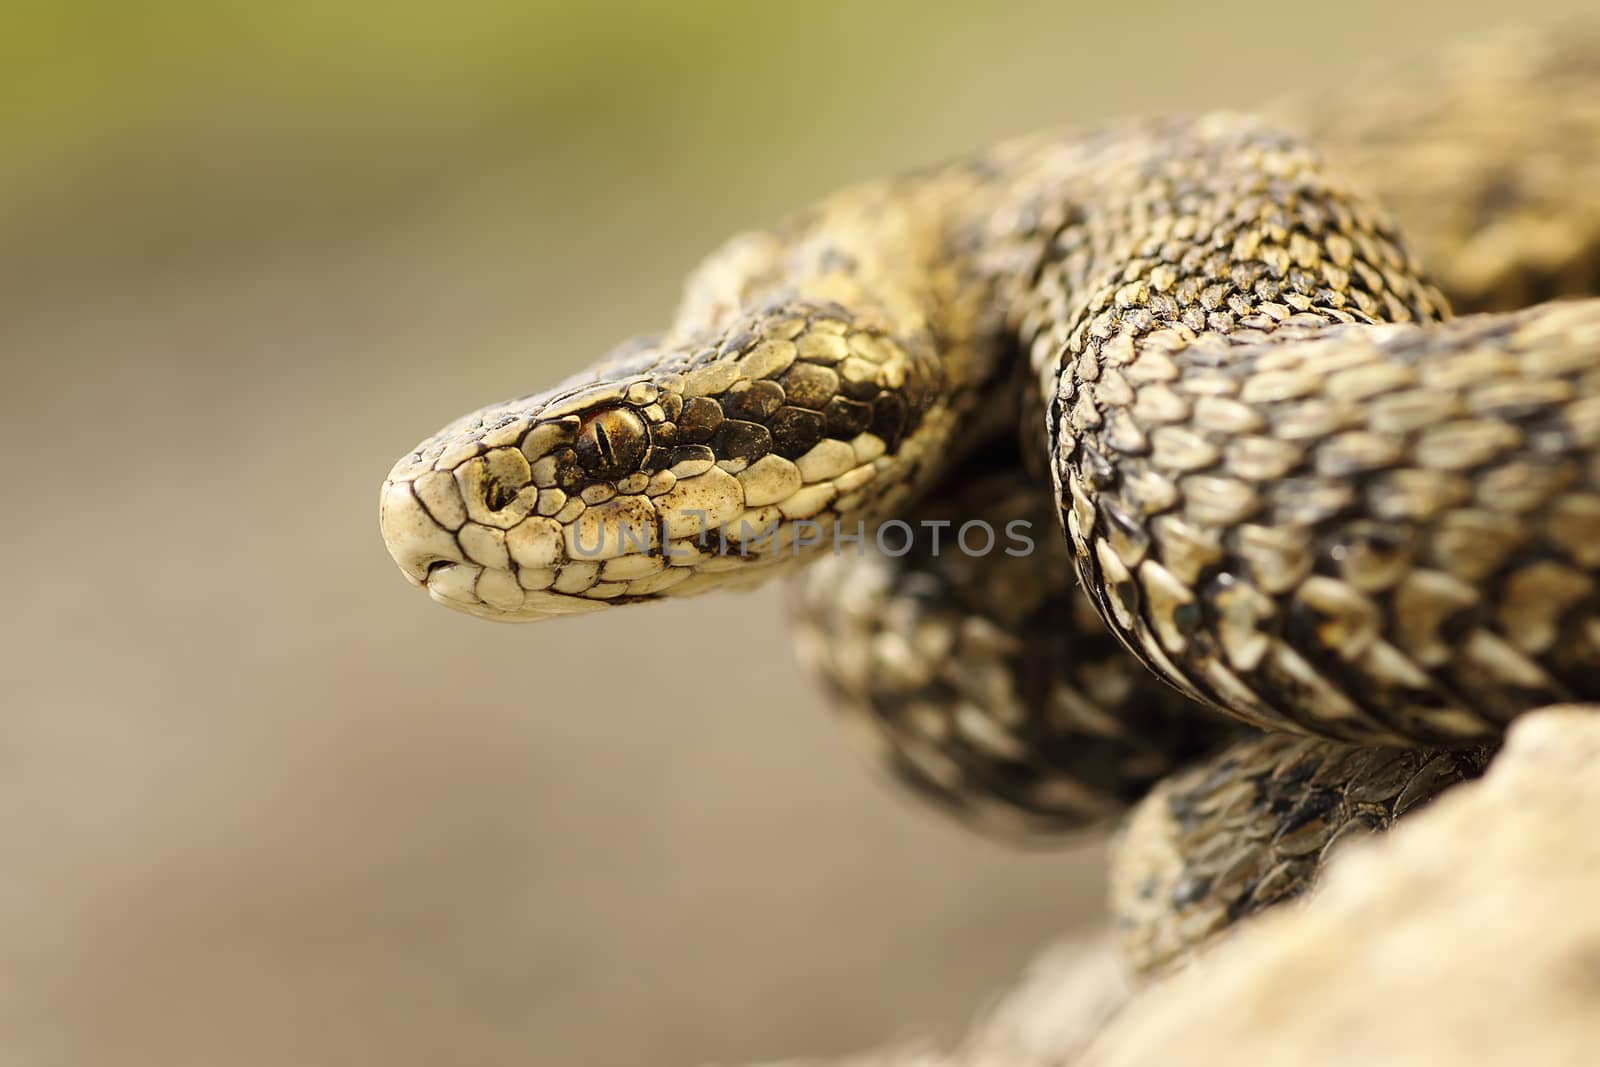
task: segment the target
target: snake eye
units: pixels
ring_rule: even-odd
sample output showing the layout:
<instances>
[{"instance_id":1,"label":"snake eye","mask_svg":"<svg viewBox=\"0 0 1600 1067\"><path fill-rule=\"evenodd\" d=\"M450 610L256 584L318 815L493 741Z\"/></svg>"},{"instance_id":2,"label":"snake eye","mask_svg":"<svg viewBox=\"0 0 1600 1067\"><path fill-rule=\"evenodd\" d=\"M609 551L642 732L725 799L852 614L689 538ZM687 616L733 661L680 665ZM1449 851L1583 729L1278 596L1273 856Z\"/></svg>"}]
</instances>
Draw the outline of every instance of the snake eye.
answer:
<instances>
[{"instance_id":1,"label":"snake eye","mask_svg":"<svg viewBox=\"0 0 1600 1067\"><path fill-rule=\"evenodd\" d=\"M611 408L593 415L581 427L574 446L579 460L588 473L598 478L615 479L636 471L649 448L649 435L644 422L634 411L624 408Z\"/></svg>"}]
</instances>

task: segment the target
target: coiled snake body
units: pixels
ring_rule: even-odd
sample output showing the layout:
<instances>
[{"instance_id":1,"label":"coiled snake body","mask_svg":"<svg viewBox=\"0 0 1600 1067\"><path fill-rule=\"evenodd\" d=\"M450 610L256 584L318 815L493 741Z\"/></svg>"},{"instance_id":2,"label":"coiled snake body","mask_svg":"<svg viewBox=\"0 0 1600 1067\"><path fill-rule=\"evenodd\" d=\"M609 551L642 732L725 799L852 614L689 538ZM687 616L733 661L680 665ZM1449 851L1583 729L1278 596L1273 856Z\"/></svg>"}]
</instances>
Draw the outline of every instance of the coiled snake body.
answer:
<instances>
[{"instance_id":1,"label":"coiled snake body","mask_svg":"<svg viewBox=\"0 0 1600 1067\"><path fill-rule=\"evenodd\" d=\"M1303 889L1332 845L1353 830L1374 829L1483 766L1505 723L1525 709L1600 692L1600 299L1534 303L1600 289L1600 40L1518 36L1331 103L1026 137L950 165L847 191L770 230L735 238L696 273L674 325L548 391L478 410L426 440L397 464L382 489L382 531L397 564L440 603L499 620L578 613L761 581L808 561L793 596L799 647L852 722L903 780L965 820L1012 837L1071 831L1145 798L1124 829L1112 894L1137 964L1153 968L1240 916ZM975 522L990 531L1029 522L1032 552L951 550L952 531ZM853 533L870 546L890 518L910 533L903 547L860 554ZM1451 320L1445 292L1466 309L1495 312Z\"/></svg>"}]
</instances>

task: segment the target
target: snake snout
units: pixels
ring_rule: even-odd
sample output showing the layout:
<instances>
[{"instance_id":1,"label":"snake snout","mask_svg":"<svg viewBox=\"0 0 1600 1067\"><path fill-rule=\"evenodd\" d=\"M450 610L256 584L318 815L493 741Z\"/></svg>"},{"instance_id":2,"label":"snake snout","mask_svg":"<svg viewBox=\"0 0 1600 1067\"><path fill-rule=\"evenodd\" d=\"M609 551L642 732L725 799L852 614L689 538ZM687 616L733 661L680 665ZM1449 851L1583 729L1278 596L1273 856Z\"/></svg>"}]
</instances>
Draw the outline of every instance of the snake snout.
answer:
<instances>
[{"instance_id":1,"label":"snake snout","mask_svg":"<svg viewBox=\"0 0 1600 1067\"><path fill-rule=\"evenodd\" d=\"M545 468L572 454L571 446L549 458L538 448L533 464L543 464L538 474L521 447L497 445L485 449L483 440L464 439L454 455L428 444L395 467L380 491L380 526L387 550L409 582L426 590L437 603L466 613L497 620L528 620L602 609L605 603L573 596L560 587L597 583L599 564L582 561L568 569L567 529L561 520L567 494L548 483L542 492L536 482L551 481Z\"/></svg>"},{"instance_id":2,"label":"snake snout","mask_svg":"<svg viewBox=\"0 0 1600 1067\"><path fill-rule=\"evenodd\" d=\"M380 524L386 547L395 562L414 585L427 586L443 566L466 563L466 559L454 535L432 515L419 498L415 481L387 481L380 492Z\"/></svg>"},{"instance_id":3,"label":"snake snout","mask_svg":"<svg viewBox=\"0 0 1600 1067\"><path fill-rule=\"evenodd\" d=\"M424 588L436 602L468 613L498 618L521 613L524 595L504 558L503 534L465 518L469 499L477 512L497 502L504 509L503 488L496 486L474 486L464 489L451 477L447 482L425 474L414 480L391 480L385 483L380 496L380 525L389 554L412 584ZM449 528L452 518L463 519L455 529Z\"/></svg>"}]
</instances>

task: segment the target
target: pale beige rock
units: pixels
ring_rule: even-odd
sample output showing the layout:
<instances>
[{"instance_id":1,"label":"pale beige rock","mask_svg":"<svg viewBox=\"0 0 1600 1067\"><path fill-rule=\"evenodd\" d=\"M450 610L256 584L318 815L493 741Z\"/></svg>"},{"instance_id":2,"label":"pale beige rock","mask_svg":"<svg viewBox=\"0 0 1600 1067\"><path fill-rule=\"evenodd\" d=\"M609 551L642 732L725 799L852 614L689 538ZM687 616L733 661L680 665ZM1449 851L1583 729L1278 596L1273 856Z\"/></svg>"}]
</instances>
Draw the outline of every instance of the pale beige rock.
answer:
<instances>
[{"instance_id":1,"label":"pale beige rock","mask_svg":"<svg viewBox=\"0 0 1600 1067\"><path fill-rule=\"evenodd\" d=\"M1332 865L1322 887L1307 904L1263 915L1213 952L1136 999L1100 1036L1080 1063L1087 1067L1180 1067L1187 1064L1383 1064L1387 1067L1548 1067L1593 1065L1600 1056L1600 766L1600 707L1551 708L1518 721L1485 779L1458 787L1382 838L1356 843Z\"/></svg>"},{"instance_id":2,"label":"pale beige rock","mask_svg":"<svg viewBox=\"0 0 1600 1067\"><path fill-rule=\"evenodd\" d=\"M1124 1003L1130 994L1132 979L1113 938L1107 933L1090 938L1061 941L1038 956L1018 985L984 1013L949 1062L949 1067L1057 1067L1075 1062L1079 1054Z\"/></svg>"}]
</instances>

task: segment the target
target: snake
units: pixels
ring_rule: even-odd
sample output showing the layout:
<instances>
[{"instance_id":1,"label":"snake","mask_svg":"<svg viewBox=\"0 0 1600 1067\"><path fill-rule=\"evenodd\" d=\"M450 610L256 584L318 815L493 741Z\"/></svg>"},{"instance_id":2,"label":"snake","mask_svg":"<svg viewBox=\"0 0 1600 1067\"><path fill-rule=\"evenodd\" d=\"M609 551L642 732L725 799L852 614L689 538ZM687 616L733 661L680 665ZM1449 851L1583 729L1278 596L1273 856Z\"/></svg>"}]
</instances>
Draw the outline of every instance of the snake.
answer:
<instances>
[{"instance_id":1,"label":"snake","mask_svg":"<svg viewBox=\"0 0 1600 1067\"><path fill-rule=\"evenodd\" d=\"M733 236L693 272L672 322L551 387L459 417L399 458L380 489L381 535L403 574L441 605L500 622L594 613L786 579L796 649L875 762L942 811L996 838L1044 843L1119 819L1110 883L1113 913L1132 964L1146 974L1176 964L1247 916L1305 893L1342 842L1380 830L1484 769L1509 722L1539 705L1600 697L1600 298L1600 33L1564 26L1438 49L1426 61L1310 99L1024 135L964 157L847 189L764 229ZM681 638L716 685L714 636Z\"/></svg>"}]
</instances>

